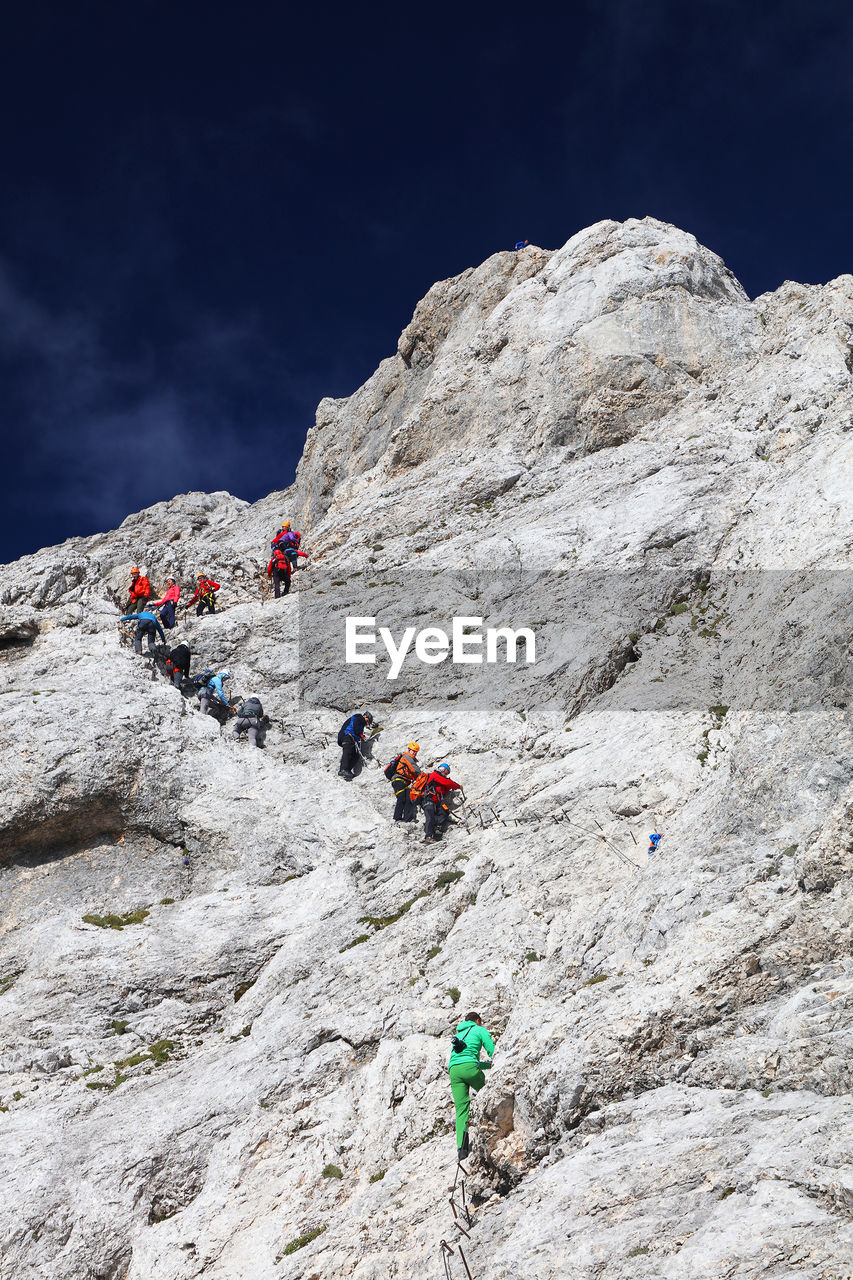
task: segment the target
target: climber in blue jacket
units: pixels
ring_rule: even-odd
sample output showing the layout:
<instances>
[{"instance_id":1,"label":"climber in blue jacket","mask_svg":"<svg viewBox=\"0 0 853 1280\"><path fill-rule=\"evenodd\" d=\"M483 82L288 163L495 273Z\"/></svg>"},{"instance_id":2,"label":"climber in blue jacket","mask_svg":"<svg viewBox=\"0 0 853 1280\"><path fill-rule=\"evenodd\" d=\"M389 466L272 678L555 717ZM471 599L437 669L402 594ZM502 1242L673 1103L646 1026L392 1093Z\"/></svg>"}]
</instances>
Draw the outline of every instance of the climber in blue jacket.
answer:
<instances>
[{"instance_id":1,"label":"climber in blue jacket","mask_svg":"<svg viewBox=\"0 0 853 1280\"><path fill-rule=\"evenodd\" d=\"M361 753L360 745L364 738L366 726L373 723L373 718L370 712L366 711L362 713L356 713L347 720L341 728L338 735L338 745L342 747L342 753L338 776L342 776L348 781L353 779L355 766Z\"/></svg>"},{"instance_id":2,"label":"climber in blue jacket","mask_svg":"<svg viewBox=\"0 0 853 1280\"><path fill-rule=\"evenodd\" d=\"M212 714L211 703L217 702L226 708L229 714L234 712L223 690L223 681L231 679L231 672L226 670L213 675L206 684L200 687L198 694L200 702L200 710L206 714Z\"/></svg>"},{"instance_id":3,"label":"climber in blue jacket","mask_svg":"<svg viewBox=\"0 0 853 1280\"><path fill-rule=\"evenodd\" d=\"M133 643L134 650L137 654L142 655L142 640L145 635L148 639L148 651L153 653L155 646L155 640L158 632L162 642L165 643L165 634L158 617L153 613L146 611L121 616L120 622L132 620L137 622Z\"/></svg>"}]
</instances>

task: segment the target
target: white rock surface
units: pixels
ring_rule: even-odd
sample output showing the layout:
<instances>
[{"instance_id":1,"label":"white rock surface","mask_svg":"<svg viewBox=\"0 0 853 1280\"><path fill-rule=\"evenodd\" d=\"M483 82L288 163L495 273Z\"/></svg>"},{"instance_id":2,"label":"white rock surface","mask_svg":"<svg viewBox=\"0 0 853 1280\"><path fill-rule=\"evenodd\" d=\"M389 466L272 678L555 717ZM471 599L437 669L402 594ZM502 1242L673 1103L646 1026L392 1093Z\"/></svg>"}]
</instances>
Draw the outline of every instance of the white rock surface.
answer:
<instances>
[{"instance_id":1,"label":"white rock surface","mask_svg":"<svg viewBox=\"0 0 853 1280\"><path fill-rule=\"evenodd\" d=\"M390 360L348 401L322 401L293 489L250 506L225 494L188 494L128 518L119 530L30 555L0 573L0 724L6 785L0 835L0 1162L0 1273L30 1280L239 1280L440 1276L439 1240L454 1237L446 1195L453 1175L452 1109L444 1064L457 1014L478 1007L499 1040L495 1067L473 1107L475 1223L466 1252L475 1280L658 1277L850 1280L853 1251L853 959L850 582L853 391L853 279L784 287L751 303L721 261L681 231L650 219L590 227L554 253L501 254L428 292ZM231 665L237 691L260 695L273 721L264 752L234 742L117 638L115 620L132 563L188 583L203 568L223 583L219 614L179 621L200 666ZM407 663L400 678L342 663L341 615L374 609L398 626L441 622L466 611L537 630L536 666L477 674ZM336 732L343 716L367 702L383 724L377 760L417 736L427 763L447 757L470 799L466 821L435 846L392 826L390 788L373 764L352 785L337 777ZM300 523L313 561L288 599L272 601L264 576L270 535L286 515ZM116 930L83 919L143 910L149 915ZM645 856L650 831L665 833L657 856ZM321 1226L323 1233L289 1254L287 1244Z\"/></svg>"}]
</instances>

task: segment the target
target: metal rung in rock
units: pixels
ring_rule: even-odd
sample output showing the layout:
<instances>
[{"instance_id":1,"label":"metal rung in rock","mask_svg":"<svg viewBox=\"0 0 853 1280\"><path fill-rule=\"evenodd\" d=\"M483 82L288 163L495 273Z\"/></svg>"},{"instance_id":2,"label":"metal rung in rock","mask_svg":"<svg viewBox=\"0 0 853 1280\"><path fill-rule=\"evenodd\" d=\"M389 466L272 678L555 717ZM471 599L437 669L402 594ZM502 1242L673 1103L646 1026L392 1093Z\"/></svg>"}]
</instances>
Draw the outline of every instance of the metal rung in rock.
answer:
<instances>
[{"instance_id":1,"label":"metal rung in rock","mask_svg":"<svg viewBox=\"0 0 853 1280\"><path fill-rule=\"evenodd\" d=\"M449 1202L453 1215L454 1225L467 1239L471 1239L469 1228L474 1225L468 1206L465 1182L468 1172L462 1162L458 1160ZM443 1238L440 1245L446 1280L454 1280L450 1259L457 1253L463 1265L467 1280L474 1280L460 1243L456 1243L455 1249ZM456 1200L457 1190L461 1201L458 1205Z\"/></svg>"}]
</instances>

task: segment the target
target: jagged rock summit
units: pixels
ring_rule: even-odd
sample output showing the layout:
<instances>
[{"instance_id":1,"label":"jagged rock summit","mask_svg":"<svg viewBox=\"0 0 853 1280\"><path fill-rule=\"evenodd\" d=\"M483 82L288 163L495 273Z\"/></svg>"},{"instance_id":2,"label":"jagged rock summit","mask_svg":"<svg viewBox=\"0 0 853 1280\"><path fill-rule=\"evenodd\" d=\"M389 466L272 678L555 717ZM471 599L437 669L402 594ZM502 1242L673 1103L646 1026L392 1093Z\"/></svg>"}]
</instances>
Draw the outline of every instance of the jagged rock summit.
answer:
<instances>
[{"instance_id":1,"label":"jagged rock summit","mask_svg":"<svg viewBox=\"0 0 853 1280\"><path fill-rule=\"evenodd\" d=\"M456 1017L479 1008L498 1041L494 1069L473 1107L471 1178L474 1224L464 1245L473 1280L850 1278L853 1253L853 1038L850 574L853 393L853 277L814 287L790 283L752 302L722 262L683 231L646 219L591 226L555 252L504 253L429 290L392 355L350 399L321 402L293 488L250 505L225 493L184 495L128 518L118 530L29 555L0 573L0 728L6 784L0 834L0 1163L0 1273L25 1280L243 1280L422 1277L444 1274L439 1241L459 1242L447 1202L455 1162L446 1062ZM203 569L223 584L217 615L179 617L197 667L230 665L238 691L260 696L273 721L264 752L237 742L118 640L115 624L131 564L187 584ZM391 682L387 666L346 665L339 650L341 616L367 609L419 627L475 612L537 631L537 663L482 673L412 662ZM393 827L391 790L374 763L351 785L336 775L340 720L367 700L383 729L373 753L382 763L414 736L427 763L447 758L470 801L442 843ZM268 541L284 516L299 522L312 563L288 598L271 600L265 573Z\"/></svg>"}]
</instances>

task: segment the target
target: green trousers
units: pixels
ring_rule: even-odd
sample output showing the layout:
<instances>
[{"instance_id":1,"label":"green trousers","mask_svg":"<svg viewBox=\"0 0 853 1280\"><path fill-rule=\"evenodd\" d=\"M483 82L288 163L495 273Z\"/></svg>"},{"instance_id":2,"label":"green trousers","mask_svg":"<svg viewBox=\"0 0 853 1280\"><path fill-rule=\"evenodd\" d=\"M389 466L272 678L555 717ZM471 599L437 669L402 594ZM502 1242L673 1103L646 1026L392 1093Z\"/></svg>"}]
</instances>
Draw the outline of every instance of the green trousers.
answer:
<instances>
[{"instance_id":1,"label":"green trousers","mask_svg":"<svg viewBox=\"0 0 853 1280\"><path fill-rule=\"evenodd\" d=\"M472 1087L477 1093L485 1084L485 1076L480 1066L474 1061L463 1062L452 1064L449 1070L452 1094L456 1111L456 1132L457 1148L461 1147L463 1138L468 1125L470 1105L469 1091Z\"/></svg>"}]
</instances>

